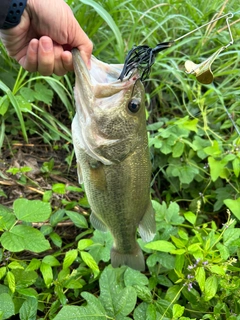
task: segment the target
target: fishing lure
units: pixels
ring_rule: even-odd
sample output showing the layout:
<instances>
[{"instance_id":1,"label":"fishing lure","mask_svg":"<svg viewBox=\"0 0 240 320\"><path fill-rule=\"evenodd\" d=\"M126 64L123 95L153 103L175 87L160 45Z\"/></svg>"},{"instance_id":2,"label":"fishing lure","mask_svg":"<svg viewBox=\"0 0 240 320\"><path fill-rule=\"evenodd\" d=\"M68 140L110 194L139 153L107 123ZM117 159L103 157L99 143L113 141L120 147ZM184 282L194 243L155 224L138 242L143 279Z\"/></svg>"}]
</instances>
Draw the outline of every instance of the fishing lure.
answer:
<instances>
[{"instance_id":1,"label":"fishing lure","mask_svg":"<svg viewBox=\"0 0 240 320\"><path fill-rule=\"evenodd\" d=\"M221 19L226 17L226 22L230 36L230 42L226 45L217 50L213 55L204 61L200 64L196 64L189 60L185 62L186 73L195 75L198 81L204 84L208 84L212 82L213 76L211 69L211 65L221 52L233 43L233 39L228 19L229 20L233 17L233 13L229 13L212 20L203 25L172 41L165 42L159 43L154 49L146 45L134 46L128 53L125 59L124 65L121 73L118 79L123 80L123 78L127 76L132 73L134 69L138 69L141 74L140 79L141 81L146 80L150 72L151 68L155 61L156 56L159 52L164 50L170 47L180 40L186 37L200 29Z\"/></svg>"},{"instance_id":2,"label":"fishing lure","mask_svg":"<svg viewBox=\"0 0 240 320\"><path fill-rule=\"evenodd\" d=\"M141 81L145 80L147 77L150 71L152 65L154 64L156 55L161 51L162 51L170 47L174 42L175 41L172 41L168 42L164 42L160 43L154 48L152 48L146 45L136 46L133 47L128 53L125 60L123 69L118 79L123 80L123 78L127 76L133 70L137 68L142 70Z\"/></svg>"}]
</instances>

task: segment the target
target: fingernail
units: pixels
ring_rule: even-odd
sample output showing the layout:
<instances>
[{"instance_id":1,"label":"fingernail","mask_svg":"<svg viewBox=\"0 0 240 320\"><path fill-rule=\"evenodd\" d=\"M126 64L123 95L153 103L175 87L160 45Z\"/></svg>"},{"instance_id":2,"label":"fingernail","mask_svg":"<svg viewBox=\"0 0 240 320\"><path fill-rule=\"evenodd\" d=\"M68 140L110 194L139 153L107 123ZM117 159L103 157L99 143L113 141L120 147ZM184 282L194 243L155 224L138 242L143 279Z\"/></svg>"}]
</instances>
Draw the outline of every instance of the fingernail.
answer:
<instances>
[{"instance_id":1,"label":"fingernail","mask_svg":"<svg viewBox=\"0 0 240 320\"><path fill-rule=\"evenodd\" d=\"M47 52L52 50L53 49L53 45L51 40L42 40L42 46L43 50Z\"/></svg>"},{"instance_id":2,"label":"fingernail","mask_svg":"<svg viewBox=\"0 0 240 320\"><path fill-rule=\"evenodd\" d=\"M38 50L38 42L36 41L35 43L34 40L31 44L32 51L34 51L36 53Z\"/></svg>"}]
</instances>

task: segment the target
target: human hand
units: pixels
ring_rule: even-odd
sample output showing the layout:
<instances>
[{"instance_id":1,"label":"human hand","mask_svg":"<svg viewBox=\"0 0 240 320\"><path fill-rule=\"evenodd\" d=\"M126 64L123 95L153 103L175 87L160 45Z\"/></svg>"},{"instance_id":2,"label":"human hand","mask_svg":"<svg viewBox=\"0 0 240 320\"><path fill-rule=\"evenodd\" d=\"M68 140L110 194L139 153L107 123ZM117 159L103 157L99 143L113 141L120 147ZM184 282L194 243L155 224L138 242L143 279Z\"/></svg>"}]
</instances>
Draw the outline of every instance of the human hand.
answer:
<instances>
[{"instance_id":1,"label":"human hand","mask_svg":"<svg viewBox=\"0 0 240 320\"><path fill-rule=\"evenodd\" d=\"M27 5L24 11L20 22L16 27L4 30L0 30L0 37L10 56L14 58L27 70L31 72L37 71L44 75L50 75L54 73L57 75L63 75L73 70L71 49L75 47L78 48L85 63L90 69L90 60L93 47L91 42L76 20L69 6L62 0L28 0Z\"/></svg>"}]
</instances>

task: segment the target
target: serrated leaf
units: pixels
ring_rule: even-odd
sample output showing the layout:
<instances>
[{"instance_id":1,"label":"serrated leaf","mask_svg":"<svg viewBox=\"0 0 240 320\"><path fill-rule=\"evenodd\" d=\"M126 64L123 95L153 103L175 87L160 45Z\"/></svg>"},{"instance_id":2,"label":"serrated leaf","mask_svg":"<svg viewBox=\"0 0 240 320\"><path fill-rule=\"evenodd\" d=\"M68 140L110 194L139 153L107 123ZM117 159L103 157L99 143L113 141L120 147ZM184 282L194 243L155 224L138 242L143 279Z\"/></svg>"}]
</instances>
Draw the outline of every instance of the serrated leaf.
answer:
<instances>
[{"instance_id":1,"label":"serrated leaf","mask_svg":"<svg viewBox=\"0 0 240 320\"><path fill-rule=\"evenodd\" d=\"M29 264L25 270L28 271L33 271L37 270L40 266L41 265L41 261L35 258L33 258L30 262Z\"/></svg>"},{"instance_id":2,"label":"serrated leaf","mask_svg":"<svg viewBox=\"0 0 240 320\"><path fill-rule=\"evenodd\" d=\"M204 292L205 286L205 277L206 277L204 268L202 267L198 267L196 270L195 274L196 280L197 281L202 292Z\"/></svg>"},{"instance_id":3,"label":"serrated leaf","mask_svg":"<svg viewBox=\"0 0 240 320\"><path fill-rule=\"evenodd\" d=\"M32 297L28 297L24 302L21 307L19 311L20 319L23 320L36 320L38 304L38 300L36 298Z\"/></svg>"},{"instance_id":4,"label":"serrated leaf","mask_svg":"<svg viewBox=\"0 0 240 320\"><path fill-rule=\"evenodd\" d=\"M8 268L11 269L24 269L24 268L19 262L15 261L12 261L14 262L10 262L8 265Z\"/></svg>"},{"instance_id":5,"label":"serrated leaf","mask_svg":"<svg viewBox=\"0 0 240 320\"><path fill-rule=\"evenodd\" d=\"M208 269L213 273L218 274L224 276L226 273L226 268L225 266L211 265L213 266L209 266Z\"/></svg>"},{"instance_id":6,"label":"serrated leaf","mask_svg":"<svg viewBox=\"0 0 240 320\"><path fill-rule=\"evenodd\" d=\"M97 277L100 272L99 268L96 262L93 258L88 252L82 251L81 252L81 257L82 259L85 263L93 272L95 277Z\"/></svg>"},{"instance_id":7,"label":"serrated leaf","mask_svg":"<svg viewBox=\"0 0 240 320\"><path fill-rule=\"evenodd\" d=\"M40 270L42 274L43 278L47 288L49 288L52 283L53 279L53 274L51 266L43 262L42 261L40 268Z\"/></svg>"},{"instance_id":8,"label":"serrated leaf","mask_svg":"<svg viewBox=\"0 0 240 320\"><path fill-rule=\"evenodd\" d=\"M223 235L224 246L225 245L227 247L234 241L240 238L240 228L229 228L227 229L226 229Z\"/></svg>"},{"instance_id":9,"label":"serrated leaf","mask_svg":"<svg viewBox=\"0 0 240 320\"><path fill-rule=\"evenodd\" d=\"M91 239L81 239L78 243L78 250L85 250L85 249L93 244L93 240Z\"/></svg>"},{"instance_id":10,"label":"serrated leaf","mask_svg":"<svg viewBox=\"0 0 240 320\"><path fill-rule=\"evenodd\" d=\"M205 282L205 288L204 301L208 301L212 299L215 295L217 291L218 283L217 278L214 274L213 276L208 277Z\"/></svg>"},{"instance_id":11,"label":"serrated leaf","mask_svg":"<svg viewBox=\"0 0 240 320\"><path fill-rule=\"evenodd\" d=\"M227 199L223 201L224 203L235 216L239 221L240 219L240 198L239 198L235 200L229 199Z\"/></svg>"},{"instance_id":12,"label":"serrated leaf","mask_svg":"<svg viewBox=\"0 0 240 320\"><path fill-rule=\"evenodd\" d=\"M68 250L70 251L66 252L63 263L63 269L65 269L72 265L72 264L76 259L78 255L78 251L75 249L71 250Z\"/></svg>"},{"instance_id":13,"label":"serrated leaf","mask_svg":"<svg viewBox=\"0 0 240 320\"><path fill-rule=\"evenodd\" d=\"M15 279L15 278L14 274L10 271L8 271L7 274L6 278L8 283L9 289L10 289L12 293L14 293L16 288Z\"/></svg>"},{"instance_id":14,"label":"serrated leaf","mask_svg":"<svg viewBox=\"0 0 240 320\"><path fill-rule=\"evenodd\" d=\"M50 217L51 213L51 208L50 204L39 200L18 199L16 201L15 199L13 206L14 212L18 219L23 221L30 222L41 222L45 221Z\"/></svg>"},{"instance_id":15,"label":"serrated leaf","mask_svg":"<svg viewBox=\"0 0 240 320\"><path fill-rule=\"evenodd\" d=\"M7 269L6 267L0 267L0 279L1 279L5 276Z\"/></svg>"},{"instance_id":16,"label":"serrated leaf","mask_svg":"<svg viewBox=\"0 0 240 320\"><path fill-rule=\"evenodd\" d=\"M2 311L1 318L2 319L8 319L12 316L15 315L15 308L14 303L11 297L8 293L3 293L1 294L0 295L0 314Z\"/></svg>"},{"instance_id":17,"label":"serrated leaf","mask_svg":"<svg viewBox=\"0 0 240 320\"><path fill-rule=\"evenodd\" d=\"M44 237L39 230L37 230L29 226L23 225L16 225L18 226L14 226L11 230L6 232L2 234L1 239L1 243L4 248L8 250L13 252L17 252L25 250L27 250L35 252L41 252L50 249L50 245L49 243Z\"/></svg>"},{"instance_id":18,"label":"serrated leaf","mask_svg":"<svg viewBox=\"0 0 240 320\"><path fill-rule=\"evenodd\" d=\"M37 298L38 294L38 292L32 288L16 288L16 292L17 292L22 295L29 297L33 297Z\"/></svg>"},{"instance_id":19,"label":"serrated leaf","mask_svg":"<svg viewBox=\"0 0 240 320\"><path fill-rule=\"evenodd\" d=\"M79 228L88 228L88 224L86 218L82 215L79 213L72 211L66 211L67 216L68 216L75 225Z\"/></svg>"},{"instance_id":20,"label":"serrated leaf","mask_svg":"<svg viewBox=\"0 0 240 320\"><path fill-rule=\"evenodd\" d=\"M167 241L163 240L159 240L148 243L144 246L148 249L164 252L171 252L171 251L176 249L176 247L171 243Z\"/></svg>"}]
</instances>

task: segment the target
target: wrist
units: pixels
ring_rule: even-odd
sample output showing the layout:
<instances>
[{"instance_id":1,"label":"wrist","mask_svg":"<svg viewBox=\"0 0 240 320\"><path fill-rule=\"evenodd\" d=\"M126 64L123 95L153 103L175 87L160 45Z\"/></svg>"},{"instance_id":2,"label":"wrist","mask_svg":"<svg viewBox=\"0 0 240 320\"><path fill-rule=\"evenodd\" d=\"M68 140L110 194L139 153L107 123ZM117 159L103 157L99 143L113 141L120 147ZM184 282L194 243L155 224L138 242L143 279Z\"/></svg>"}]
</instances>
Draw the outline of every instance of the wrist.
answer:
<instances>
[{"instance_id":1,"label":"wrist","mask_svg":"<svg viewBox=\"0 0 240 320\"><path fill-rule=\"evenodd\" d=\"M11 3L8 12L7 16L4 23L2 27L2 29L9 29L14 27L18 25L20 22L22 14L26 6L27 2L27 0L11 0Z\"/></svg>"}]
</instances>

